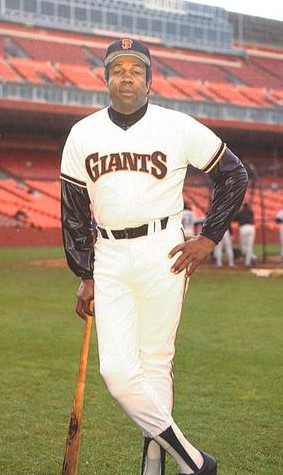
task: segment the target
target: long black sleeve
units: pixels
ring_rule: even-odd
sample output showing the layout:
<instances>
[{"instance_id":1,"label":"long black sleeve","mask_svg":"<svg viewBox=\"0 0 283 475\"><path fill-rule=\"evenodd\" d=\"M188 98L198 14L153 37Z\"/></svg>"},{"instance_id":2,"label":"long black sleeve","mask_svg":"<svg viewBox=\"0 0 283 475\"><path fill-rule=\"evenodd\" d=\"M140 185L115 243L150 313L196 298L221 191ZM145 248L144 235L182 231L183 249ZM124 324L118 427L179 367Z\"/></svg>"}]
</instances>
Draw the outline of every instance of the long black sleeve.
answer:
<instances>
[{"instance_id":1,"label":"long black sleeve","mask_svg":"<svg viewBox=\"0 0 283 475\"><path fill-rule=\"evenodd\" d=\"M248 181L247 171L241 161L227 148L225 154L217 165L209 174L214 183L214 189L212 202L202 227L201 234L208 237L217 243L220 242L225 232L228 228L234 216L239 209L244 199Z\"/></svg>"},{"instance_id":2,"label":"long black sleeve","mask_svg":"<svg viewBox=\"0 0 283 475\"><path fill-rule=\"evenodd\" d=\"M61 184L61 216L63 239L65 253L67 262L71 270L79 277L83 279L93 279L94 248L93 245L93 233L91 221L90 202L88 194L86 189L62 179Z\"/></svg>"}]
</instances>

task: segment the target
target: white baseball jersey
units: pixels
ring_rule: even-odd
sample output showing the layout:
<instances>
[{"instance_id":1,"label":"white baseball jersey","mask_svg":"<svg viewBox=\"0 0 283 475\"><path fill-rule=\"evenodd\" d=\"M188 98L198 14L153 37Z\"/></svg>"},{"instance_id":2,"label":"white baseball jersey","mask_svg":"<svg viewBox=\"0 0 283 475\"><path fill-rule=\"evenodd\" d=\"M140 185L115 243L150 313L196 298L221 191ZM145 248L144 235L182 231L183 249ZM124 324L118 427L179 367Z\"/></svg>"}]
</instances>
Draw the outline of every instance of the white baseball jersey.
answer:
<instances>
[{"instance_id":1,"label":"white baseball jersey","mask_svg":"<svg viewBox=\"0 0 283 475\"><path fill-rule=\"evenodd\" d=\"M101 226L116 228L135 226L160 218L180 213L183 208L182 189L187 167L190 164L206 172L210 171L223 155L226 145L208 128L186 114L150 104L145 115L128 129L124 130L111 121L106 108L99 111L83 119L73 126L64 148L61 169L61 178L82 187L86 187L92 204L96 221Z\"/></svg>"}]
</instances>

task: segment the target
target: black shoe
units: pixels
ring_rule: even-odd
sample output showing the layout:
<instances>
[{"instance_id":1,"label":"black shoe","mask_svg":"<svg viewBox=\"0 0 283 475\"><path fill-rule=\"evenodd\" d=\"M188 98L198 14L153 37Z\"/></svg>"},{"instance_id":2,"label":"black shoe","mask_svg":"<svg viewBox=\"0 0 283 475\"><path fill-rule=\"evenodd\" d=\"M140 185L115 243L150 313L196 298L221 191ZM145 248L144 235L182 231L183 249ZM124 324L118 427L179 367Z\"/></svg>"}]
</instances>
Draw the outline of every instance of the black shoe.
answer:
<instances>
[{"instance_id":1,"label":"black shoe","mask_svg":"<svg viewBox=\"0 0 283 475\"><path fill-rule=\"evenodd\" d=\"M213 457L200 450L199 451L204 459L204 463L201 469L193 474L191 475L217 475L217 464ZM184 475L180 473L179 475Z\"/></svg>"},{"instance_id":2,"label":"black shoe","mask_svg":"<svg viewBox=\"0 0 283 475\"><path fill-rule=\"evenodd\" d=\"M145 437L144 440L144 446L142 459L141 474L142 475L144 474L146 459L149 443L150 443L152 439L147 437ZM165 475L166 453L165 448L164 450L161 446L160 448L160 456L161 460L160 467L160 475Z\"/></svg>"}]
</instances>

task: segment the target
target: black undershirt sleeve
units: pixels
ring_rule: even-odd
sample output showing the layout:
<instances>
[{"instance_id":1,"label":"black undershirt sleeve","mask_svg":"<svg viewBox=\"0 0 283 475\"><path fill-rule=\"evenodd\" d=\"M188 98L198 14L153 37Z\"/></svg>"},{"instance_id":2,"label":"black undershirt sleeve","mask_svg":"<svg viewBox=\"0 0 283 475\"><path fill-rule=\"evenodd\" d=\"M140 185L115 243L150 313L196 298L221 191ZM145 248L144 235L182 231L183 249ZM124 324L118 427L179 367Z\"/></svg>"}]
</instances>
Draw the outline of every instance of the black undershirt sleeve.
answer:
<instances>
[{"instance_id":1,"label":"black undershirt sleeve","mask_svg":"<svg viewBox=\"0 0 283 475\"><path fill-rule=\"evenodd\" d=\"M61 216L63 239L65 253L67 262L71 270L79 277L83 279L93 279L93 274L94 253L93 238L93 232L90 208L90 202L87 190L75 184L62 180L61 183Z\"/></svg>"},{"instance_id":2,"label":"black undershirt sleeve","mask_svg":"<svg viewBox=\"0 0 283 475\"><path fill-rule=\"evenodd\" d=\"M223 157L208 175L214 183L213 198L208 212L202 227L201 234L211 239L216 243L220 242L224 234L236 213L239 209L244 199L248 181L248 177L246 169L238 157L226 147Z\"/></svg>"}]
</instances>

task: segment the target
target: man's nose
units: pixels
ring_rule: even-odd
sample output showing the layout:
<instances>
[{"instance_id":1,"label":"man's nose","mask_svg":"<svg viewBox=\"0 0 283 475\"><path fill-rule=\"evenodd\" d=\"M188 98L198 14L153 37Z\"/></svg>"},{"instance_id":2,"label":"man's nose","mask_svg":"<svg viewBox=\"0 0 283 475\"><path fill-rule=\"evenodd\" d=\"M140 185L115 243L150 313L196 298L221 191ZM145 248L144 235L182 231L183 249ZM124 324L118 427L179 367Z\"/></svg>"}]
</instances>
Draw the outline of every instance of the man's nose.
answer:
<instances>
[{"instance_id":1,"label":"man's nose","mask_svg":"<svg viewBox=\"0 0 283 475\"><path fill-rule=\"evenodd\" d=\"M123 75L122 80L125 82L132 82L133 79L131 74L132 73L125 71Z\"/></svg>"}]
</instances>

